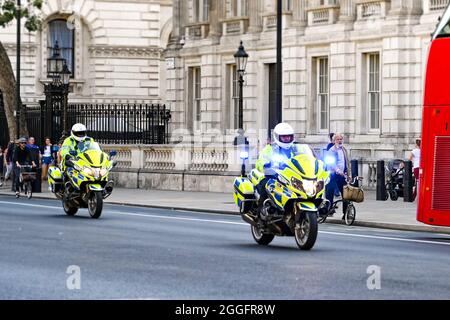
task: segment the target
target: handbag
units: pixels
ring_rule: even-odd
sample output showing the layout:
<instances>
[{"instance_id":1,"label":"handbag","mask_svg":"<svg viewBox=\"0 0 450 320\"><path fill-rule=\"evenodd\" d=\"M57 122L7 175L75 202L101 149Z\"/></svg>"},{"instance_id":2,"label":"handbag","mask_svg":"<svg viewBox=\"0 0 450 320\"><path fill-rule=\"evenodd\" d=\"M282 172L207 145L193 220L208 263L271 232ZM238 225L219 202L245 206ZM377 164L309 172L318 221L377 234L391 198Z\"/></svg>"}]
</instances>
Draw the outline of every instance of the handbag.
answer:
<instances>
[{"instance_id":1,"label":"handbag","mask_svg":"<svg viewBox=\"0 0 450 320\"><path fill-rule=\"evenodd\" d=\"M364 192L362 188L351 186L353 185L348 184L343 187L343 199L346 200L358 203L360 203L364 201Z\"/></svg>"}]
</instances>

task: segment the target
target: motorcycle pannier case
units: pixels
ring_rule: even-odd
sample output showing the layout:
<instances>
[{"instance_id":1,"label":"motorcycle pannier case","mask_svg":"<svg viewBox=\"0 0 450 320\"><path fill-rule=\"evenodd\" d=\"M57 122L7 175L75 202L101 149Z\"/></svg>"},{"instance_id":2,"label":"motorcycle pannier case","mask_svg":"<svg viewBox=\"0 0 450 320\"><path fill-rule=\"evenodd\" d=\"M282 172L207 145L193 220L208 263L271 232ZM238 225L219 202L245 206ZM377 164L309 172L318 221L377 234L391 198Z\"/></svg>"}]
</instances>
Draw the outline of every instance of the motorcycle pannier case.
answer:
<instances>
[{"instance_id":1,"label":"motorcycle pannier case","mask_svg":"<svg viewBox=\"0 0 450 320\"><path fill-rule=\"evenodd\" d=\"M237 177L234 182L234 200L236 204L240 209L241 212L247 212L251 209L252 204L255 200L254 187L252 183L247 178L243 177Z\"/></svg>"},{"instance_id":2,"label":"motorcycle pannier case","mask_svg":"<svg viewBox=\"0 0 450 320\"><path fill-rule=\"evenodd\" d=\"M50 166L48 172L48 182L51 186L55 186L53 188L54 191L58 191L62 186L63 182L63 176L61 171L58 167L54 166Z\"/></svg>"}]
</instances>

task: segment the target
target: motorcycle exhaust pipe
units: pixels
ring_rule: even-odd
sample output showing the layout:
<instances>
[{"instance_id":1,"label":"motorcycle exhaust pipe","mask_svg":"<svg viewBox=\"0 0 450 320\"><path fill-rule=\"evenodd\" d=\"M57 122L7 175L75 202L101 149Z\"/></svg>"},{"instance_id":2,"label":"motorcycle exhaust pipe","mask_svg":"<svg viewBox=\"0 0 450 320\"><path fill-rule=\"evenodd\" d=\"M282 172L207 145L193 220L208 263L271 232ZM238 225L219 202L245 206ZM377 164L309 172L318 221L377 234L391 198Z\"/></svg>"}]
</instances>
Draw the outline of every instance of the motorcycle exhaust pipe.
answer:
<instances>
[{"instance_id":1,"label":"motorcycle exhaust pipe","mask_svg":"<svg viewBox=\"0 0 450 320\"><path fill-rule=\"evenodd\" d=\"M241 215L242 219L246 222L253 226L257 226L257 223L254 218L249 215L250 214L245 213Z\"/></svg>"}]
</instances>

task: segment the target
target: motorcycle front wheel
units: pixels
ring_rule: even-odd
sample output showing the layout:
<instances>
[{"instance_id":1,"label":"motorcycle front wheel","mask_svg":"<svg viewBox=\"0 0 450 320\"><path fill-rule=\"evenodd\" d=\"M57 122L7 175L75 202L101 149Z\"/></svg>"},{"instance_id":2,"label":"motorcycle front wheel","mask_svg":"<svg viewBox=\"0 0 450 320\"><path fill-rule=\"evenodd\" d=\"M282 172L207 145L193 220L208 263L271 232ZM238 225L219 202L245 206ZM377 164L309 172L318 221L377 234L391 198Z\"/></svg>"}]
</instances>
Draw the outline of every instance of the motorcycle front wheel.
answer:
<instances>
[{"instance_id":1,"label":"motorcycle front wheel","mask_svg":"<svg viewBox=\"0 0 450 320\"><path fill-rule=\"evenodd\" d=\"M271 243L274 238L274 235L272 234L264 234L260 227L256 226L251 226L251 229L252 235L255 241L260 245L267 245Z\"/></svg>"},{"instance_id":2,"label":"motorcycle front wheel","mask_svg":"<svg viewBox=\"0 0 450 320\"><path fill-rule=\"evenodd\" d=\"M64 200L62 201L63 205L63 208L66 214L70 216L74 216L77 213L78 209L77 207L71 206L70 206L68 201Z\"/></svg>"},{"instance_id":3,"label":"motorcycle front wheel","mask_svg":"<svg viewBox=\"0 0 450 320\"><path fill-rule=\"evenodd\" d=\"M295 227L294 234L296 242L298 246L301 250L310 250L314 245L316 241L318 232L317 212L304 212L303 217L301 221L297 222Z\"/></svg>"},{"instance_id":4,"label":"motorcycle front wheel","mask_svg":"<svg viewBox=\"0 0 450 320\"><path fill-rule=\"evenodd\" d=\"M92 219L97 219L101 216L102 212L103 204L103 193L99 191L91 192L89 196L88 205L88 210L90 215Z\"/></svg>"}]
</instances>

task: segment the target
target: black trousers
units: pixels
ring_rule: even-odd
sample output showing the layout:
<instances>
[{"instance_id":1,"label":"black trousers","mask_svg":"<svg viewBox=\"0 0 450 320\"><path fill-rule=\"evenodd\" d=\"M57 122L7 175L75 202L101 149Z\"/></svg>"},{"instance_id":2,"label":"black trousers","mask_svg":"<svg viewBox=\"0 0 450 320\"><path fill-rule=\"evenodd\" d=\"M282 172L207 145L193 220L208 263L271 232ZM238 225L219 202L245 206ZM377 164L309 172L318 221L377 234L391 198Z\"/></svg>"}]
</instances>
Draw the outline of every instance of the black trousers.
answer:
<instances>
[{"instance_id":1,"label":"black trousers","mask_svg":"<svg viewBox=\"0 0 450 320\"><path fill-rule=\"evenodd\" d=\"M20 183L20 168L15 165L14 166L14 178L15 190L16 192L20 191L21 184Z\"/></svg>"}]
</instances>

